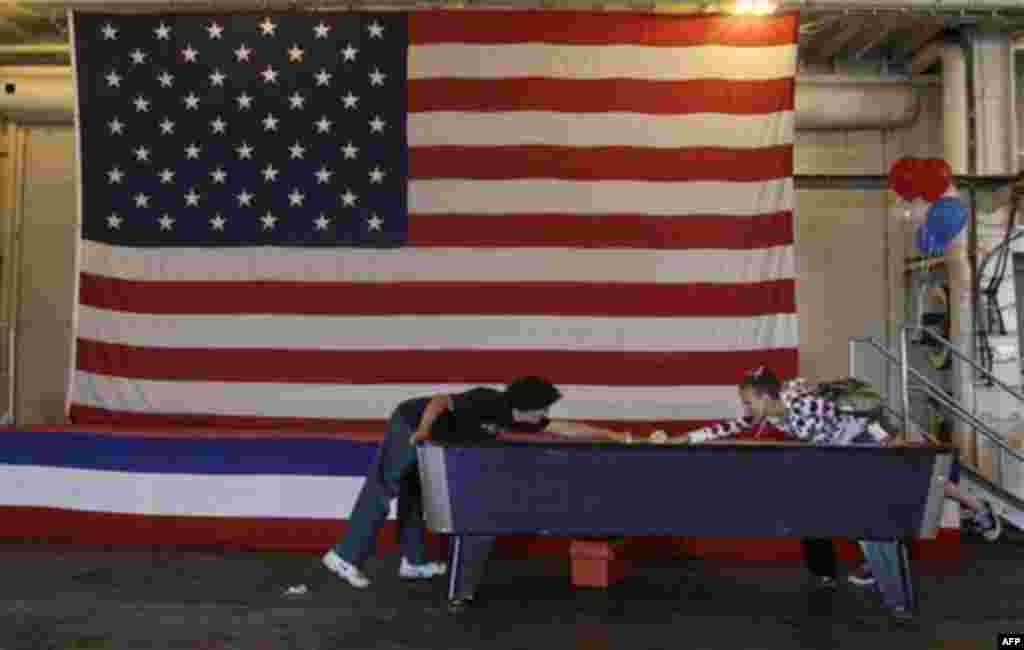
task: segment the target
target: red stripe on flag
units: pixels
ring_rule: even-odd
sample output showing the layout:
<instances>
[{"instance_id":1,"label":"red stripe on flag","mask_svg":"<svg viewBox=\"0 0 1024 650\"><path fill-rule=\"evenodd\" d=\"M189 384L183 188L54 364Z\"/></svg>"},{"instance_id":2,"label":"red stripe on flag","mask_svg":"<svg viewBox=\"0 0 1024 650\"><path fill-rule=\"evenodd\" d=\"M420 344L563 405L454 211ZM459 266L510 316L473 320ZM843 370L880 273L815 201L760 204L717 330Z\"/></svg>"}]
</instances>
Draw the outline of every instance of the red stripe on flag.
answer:
<instances>
[{"instance_id":1,"label":"red stripe on flag","mask_svg":"<svg viewBox=\"0 0 1024 650\"><path fill-rule=\"evenodd\" d=\"M548 111L580 113L629 112L633 113L677 115L709 112L736 115L758 115L793 110L795 81L791 78L768 80L729 80L707 79L676 81L654 81L627 79L550 79L546 78L488 79L413 79L408 82L408 112L447 111L486 112L497 111Z\"/></svg>"},{"instance_id":2,"label":"red stripe on flag","mask_svg":"<svg viewBox=\"0 0 1024 650\"><path fill-rule=\"evenodd\" d=\"M556 384L587 384L599 377L601 385L618 386L735 385L747 370L762 364L788 375L796 366L797 350L791 349L715 352L594 352L534 350L379 350L368 351L247 349L149 348L120 345L79 339L77 343L78 369L95 374L143 379L174 381L349 384L416 383L430 384L439 381L438 368L442 368L445 383L480 384L506 381L511 377L535 374L540 368Z\"/></svg>"},{"instance_id":3,"label":"red stripe on flag","mask_svg":"<svg viewBox=\"0 0 1024 650\"><path fill-rule=\"evenodd\" d=\"M603 12L445 11L411 12L408 24L410 44L415 45L444 43L499 44L535 42L572 45L609 45L624 44L683 47L714 44L739 47L748 46L761 47L796 43L798 22L796 13L753 17L717 15L696 17L659 15L621 12Z\"/></svg>"},{"instance_id":4,"label":"red stripe on flag","mask_svg":"<svg viewBox=\"0 0 1024 650\"><path fill-rule=\"evenodd\" d=\"M351 316L395 315L546 315L619 317L756 316L796 312L794 280L735 284L711 284L515 283L503 282L472 284L451 282L357 283L219 282L148 282L114 279L82 273L80 282L79 303L91 307L148 314L278 314Z\"/></svg>"},{"instance_id":5,"label":"red stripe on flag","mask_svg":"<svg viewBox=\"0 0 1024 650\"><path fill-rule=\"evenodd\" d=\"M117 411L76 404L70 408L70 418L77 430L111 436L159 438L311 438L350 439L360 441L378 441L383 438L387 425L386 419L359 420L343 419L282 418L252 416L227 416L204 414L169 414ZM572 422L581 422L619 431L629 431L646 435L658 428L675 435L715 423L719 420L604 420L571 418ZM68 431L66 426L54 430Z\"/></svg>"},{"instance_id":6,"label":"red stripe on flag","mask_svg":"<svg viewBox=\"0 0 1024 650\"><path fill-rule=\"evenodd\" d=\"M775 180L788 177L792 166L792 147L788 145L756 149L696 148L687 149L626 147L578 147L538 146L439 146L411 148L409 152L409 174L411 179L435 179L448 178L493 180L539 178L544 179L678 181L724 181L747 182Z\"/></svg>"},{"instance_id":7,"label":"red stripe on flag","mask_svg":"<svg viewBox=\"0 0 1024 650\"><path fill-rule=\"evenodd\" d=\"M542 247L671 249L716 249L747 250L789 245L793 243L792 213L787 211L750 217L730 217L715 215L654 216L645 214L621 215L514 214L508 215L443 214L413 215L409 222L409 242L418 247Z\"/></svg>"}]
</instances>

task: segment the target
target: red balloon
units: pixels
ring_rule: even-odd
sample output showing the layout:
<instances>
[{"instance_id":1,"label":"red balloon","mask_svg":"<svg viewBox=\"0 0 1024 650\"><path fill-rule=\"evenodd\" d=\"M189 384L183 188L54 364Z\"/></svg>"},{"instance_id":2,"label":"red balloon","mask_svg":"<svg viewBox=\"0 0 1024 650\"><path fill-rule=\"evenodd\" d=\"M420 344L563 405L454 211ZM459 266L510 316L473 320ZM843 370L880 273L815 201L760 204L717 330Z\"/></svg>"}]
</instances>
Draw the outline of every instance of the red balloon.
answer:
<instances>
[{"instance_id":1,"label":"red balloon","mask_svg":"<svg viewBox=\"0 0 1024 650\"><path fill-rule=\"evenodd\" d=\"M950 186L953 177L951 166L943 159L932 158L922 161L922 167L920 177L920 194L927 202L934 202L942 196Z\"/></svg>"},{"instance_id":2,"label":"red balloon","mask_svg":"<svg viewBox=\"0 0 1024 650\"><path fill-rule=\"evenodd\" d=\"M906 201L911 201L919 195L914 189L914 182L915 170L919 161L917 159L909 157L904 157L894 163L889 173L888 180L889 188Z\"/></svg>"}]
</instances>

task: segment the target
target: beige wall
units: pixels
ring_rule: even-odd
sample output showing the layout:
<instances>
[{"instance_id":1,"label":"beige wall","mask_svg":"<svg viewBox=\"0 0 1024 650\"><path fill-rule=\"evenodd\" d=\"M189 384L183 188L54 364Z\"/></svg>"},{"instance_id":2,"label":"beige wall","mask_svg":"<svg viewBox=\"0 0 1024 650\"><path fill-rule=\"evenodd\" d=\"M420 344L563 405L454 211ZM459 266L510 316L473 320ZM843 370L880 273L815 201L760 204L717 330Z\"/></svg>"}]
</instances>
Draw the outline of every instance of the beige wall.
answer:
<instances>
[{"instance_id":1,"label":"beige wall","mask_svg":"<svg viewBox=\"0 0 1024 650\"><path fill-rule=\"evenodd\" d=\"M851 337L873 336L895 349L898 329L906 317L907 277L904 272L905 257L912 254L912 230L902 217L903 207L895 195L884 189L851 189L850 181L838 180L833 189L801 189L797 195L798 306L800 315L801 371L808 379L821 380L844 376L848 370L848 342ZM796 175L825 175L845 177L886 175L892 163L903 156L942 157L941 126L941 89L937 85L920 88L922 102L918 121L910 128L887 131L871 130L848 132L797 132L794 167ZM858 358L865 375L883 384L888 389L894 378L877 356L866 352Z\"/></svg>"},{"instance_id":2,"label":"beige wall","mask_svg":"<svg viewBox=\"0 0 1024 650\"><path fill-rule=\"evenodd\" d=\"M876 189L852 189L840 182L834 189L798 190L796 205L796 244L799 270L797 296L800 319L802 374L812 379L836 378L847 373L847 340L852 336L874 336L892 343L898 322L904 318L903 262L909 236L890 193ZM73 134L71 128L29 128L24 130L26 182L23 189L23 224L20 241L22 256L17 324L16 415L22 425L62 422L72 364L73 312L75 289L74 257L77 226L73 171ZM922 91L925 98L920 120L913 128L890 132L798 133L794 155L797 175L882 175L900 155L941 156L940 97L937 86ZM883 367L877 363L868 376L884 379Z\"/></svg>"}]
</instances>

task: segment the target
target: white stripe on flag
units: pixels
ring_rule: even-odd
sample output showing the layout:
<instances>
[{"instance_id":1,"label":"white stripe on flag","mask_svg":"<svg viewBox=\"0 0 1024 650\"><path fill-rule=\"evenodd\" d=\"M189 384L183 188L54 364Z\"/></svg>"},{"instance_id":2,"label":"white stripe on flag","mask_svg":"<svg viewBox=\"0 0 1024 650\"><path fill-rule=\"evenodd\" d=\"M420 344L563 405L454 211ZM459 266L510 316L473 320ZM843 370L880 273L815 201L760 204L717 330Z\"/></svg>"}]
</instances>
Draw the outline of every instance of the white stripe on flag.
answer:
<instances>
[{"instance_id":1,"label":"white stripe on flag","mask_svg":"<svg viewBox=\"0 0 1024 650\"><path fill-rule=\"evenodd\" d=\"M118 410L139 413L201 413L214 415L346 419L379 419L388 417L398 403L409 398L466 391L476 386L457 384L420 384L326 385L322 384L185 382L124 379L76 371L76 404L101 408L117 405ZM623 420L704 420L737 417L740 408L736 388L732 386L634 386L560 385L559 390L566 396L552 408L552 418Z\"/></svg>"},{"instance_id":2,"label":"white stripe on flag","mask_svg":"<svg viewBox=\"0 0 1024 650\"><path fill-rule=\"evenodd\" d=\"M541 350L638 352L659 351L682 352L719 352L797 347L798 341L798 322L795 314L742 318L648 318L453 316L319 317L266 315L247 315L242 329L234 316L209 316L133 314L83 306L79 310L78 338L118 345L158 348L184 348L322 350Z\"/></svg>"},{"instance_id":3,"label":"white stripe on flag","mask_svg":"<svg viewBox=\"0 0 1024 650\"><path fill-rule=\"evenodd\" d=\"M525 282L648 283L751 283L795 278L794 248L790 245L754 250L686 250L519 248L509 249L459 248L347 249L343 255L336 250L256 247L195 249L191 248L140 248L116 247L92 241L82 241L82 271L123 280L152 281L283 281L308 282Z\"/></svg>"},{"instance_id":4,"label":"white stripe on flag","mask_svg":"<svg viewBox=\"0 0 1024 650\"><path fill-rule=\"evenodd\" d=\"M704 214L729 216L756 215L790 210L793 204L793 187L791 178L769 181L747 182L714 182L576 181L540 179L490 181L476 180L415 180L409 183L409 212L415 214L506 214L510 212L542 214L553 213L588 215L613 214L641 214L670 216L682 214Z\"/></svg>"},{"instance_id":5,"label":"white stripe on flag","mask_svg":"<svg viewBox=\"0 0 1024 650\"><path fill-rule=\"evenodd\" d=\"M140 473L0 464L0 505L10 506L58 508L94 512L178 516L315 518L336 519L348 518L364 481L364 477L275 475L211 475ZM396 514L392 504L391 519Z\"/></svg>"},{"instance_id":6,"label":"white stripe on flag","mask_svg":"<svg viewBox=\"0 0 1024 650\"><path fill-rule=\"evenodd\" d=\"M617 78L664 81L679 81L705 79L742 81L753 80L771 80L794 76L797 45L754 47L737 47L717 45L677 47L623 45L559 45L538 43L489 45L447 44L414 44L408 50L408 76L412 79L437 78L477 79L524 78L590 79L613 79Z\"/></svg>"},{"instance_id":7,"label":"white stripe on flag","mask_svg":"<svg viewBox=\"0 0 1024 650\"><path fill-rule=\"evenodd\" d=\"M711 113L668 115L615 112L601 113L559 113L539 111L481 112L456 111L444 112L429 111L410 114L407 118L409 147L444 146L500 146L533 145L576 147L622 146L656 148L688 148L709 147L748 150L792 144L794 113L790 111L752 115L727 115ZM718 197L728 204L729 195Z\"/></svg>"}]
</instances>

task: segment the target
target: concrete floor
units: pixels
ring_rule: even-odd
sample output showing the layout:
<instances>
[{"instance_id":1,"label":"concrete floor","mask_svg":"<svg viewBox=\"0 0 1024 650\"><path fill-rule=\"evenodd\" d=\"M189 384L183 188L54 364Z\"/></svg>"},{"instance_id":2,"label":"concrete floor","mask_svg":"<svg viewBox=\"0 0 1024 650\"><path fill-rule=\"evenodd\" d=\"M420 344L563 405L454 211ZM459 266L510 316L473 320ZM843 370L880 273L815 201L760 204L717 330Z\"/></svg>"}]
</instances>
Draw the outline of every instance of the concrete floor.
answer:
<instances>
[{"instance_id":1,"label":"concrete floor","mask_svg":"<svg viewBox=\"0 0 1024 650\"><path fill-rule=\"evenodd\" d=\"M397 556L375 560L368 571L375 582L367 591L355 591L320 567L318 557L274 554L161 551L105 551L12 545L0 546L0 650L61 649L317 650L322 649L539 649L590 650L664 648L805 648L875 650L886 648L993 649L999 632L1024 633L1024 540L1012 535L997 545L966 540L962 565L916 564L921 612L910 624L892 620L880 606L877 594L846 585L833 592L815 592L800 566L721 566L691 560L634 567L626 580L608 591L572 589L567 564L550 560L493 560L476 608L458 617L449 616L444 606L444 580L407 584L397 579ZM307 595L285 596L286 588L306 584Z\"/></svg>"}]
</instances>

